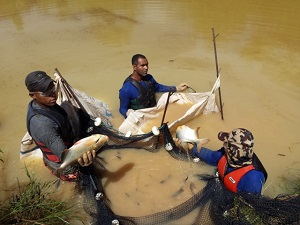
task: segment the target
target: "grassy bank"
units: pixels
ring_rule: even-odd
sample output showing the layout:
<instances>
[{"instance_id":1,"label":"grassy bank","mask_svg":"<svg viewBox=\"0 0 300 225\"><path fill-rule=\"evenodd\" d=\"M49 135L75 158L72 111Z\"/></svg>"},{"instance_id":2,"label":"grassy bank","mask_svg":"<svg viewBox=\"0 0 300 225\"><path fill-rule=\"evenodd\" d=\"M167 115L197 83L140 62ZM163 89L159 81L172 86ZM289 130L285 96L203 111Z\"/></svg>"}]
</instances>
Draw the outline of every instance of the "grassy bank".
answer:
<instances>
[{"instance_id":1,"label":"grassy bank","mask_svg":"<svg viewBox=\"0 0 300 225\"><path fill-rule=\"evenodd\" d=\"M26 171L29 181L27 184L23 185L18 184L17 188L12 195L0 203L0 224L20 224L24 225L35 224L52 225L61 224L70 224L70 221L80 221L83 225L82 219L76 215L78 215L76 211L74 206L70 206L65 202L56 201L50 198L52 192L50 191L55 184L55 182L41 182L37 180L31 176L26 167Z\"/></svg>"}]
</instances>

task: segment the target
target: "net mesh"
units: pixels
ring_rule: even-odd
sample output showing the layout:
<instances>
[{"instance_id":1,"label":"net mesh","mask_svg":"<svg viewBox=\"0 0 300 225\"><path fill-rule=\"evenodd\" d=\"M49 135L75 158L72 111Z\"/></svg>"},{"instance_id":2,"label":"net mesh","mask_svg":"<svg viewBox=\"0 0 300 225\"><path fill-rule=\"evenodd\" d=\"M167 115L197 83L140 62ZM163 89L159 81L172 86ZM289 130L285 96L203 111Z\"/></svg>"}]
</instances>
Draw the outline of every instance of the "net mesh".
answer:
<instances>
[{"instance_id":1,"label":"net mesh","mask_svg":"<svg viewBox=\"0 0 300 225\"><path fill-rule=\"evenodd\" d=\"M77 188L84 194L83 207L88 215L90 215L92 225L109 225L113 224L130 225L150 225L165 224L181 218L187 215L193 211L197 211L195 218L191 225L216 224L226 224L240 225L255 224L259 225L264 224L300 224L300 195L280 195L275 198L270 198L265 196L246 193L241 193L235 194L227 190L217 177L209 174L198 174L197 178L206 182L206 186L192 197L186 201L170 209L141 217L132 217L117 215L112 211L110 202L105 193L99 174L106 172L105 165L105 161L98 154L93 164L88 167L80 167L81 172L80 177L77 182ZM182 152L175 144L169 129L170 125L164 124L159 128L159 135L155 135L151 132L129 136L113 128L110 122L112 116L106 104L72 88L61 76L56 68L58 79L57 85L60 89L58 102L67 112L73 120L71 121L72 127L79 128L72 131L80 138L99 133L109 136L109 141L100 151L108 151L114 149L118 149L124 151L129 148L138 150L142 149L156 153L163 147L167 150L171 157L183 161L191 161L190 156L186 152ZM32 142L32 138L28 134L23 137L21 147L21 153L31 154L31 151L36 149ZM97 117L101 118L102 123L97 127L94 120Z\"/></svg>"},{"instance_id":2,"label":"net mesh","mask_svg":"<svg viewBox=\"0 0 300 225\"><path fill-rule=\"evenodd\" d=\"M254 224L300 224L300 197L297 195L283 195L273 199L265 196L246 193L235 194L227 190L220 181L219 178L209 174L199 174L197 178L207 182L206 186L192 197L186 201L179 205L170 209L149 215L138 217L131 217L118 215L114 214L110 207L110 201L106 198L105 191L101 184L101 176L94 176L94 174L100 174L105 171L104 163L102 157L97 157L95 162L89 167L82 170L81 179L78 181L84 193L84 209L92 218L92 225L108 225L112 224L133 225L150 225L163 224L177 220L187 215L194 210L198 211L195 219L192 225L203 224L235 224L239 225ZM159 128L160 132L159 136L155 136L152 132L145 134L128 137L110 127L103 125L96 127L90 122L87 129L92 133L101 133L109 136L109 142L102 151L106 151L110 149L116 149L125 150L128 148L144 149L153 152L157 152L160 147L165 147L168 151L170 156L178 160L190 160L189 156L181 151L175 144L168 127L165 123Z\"/></svg>"},{"instance_id":3,"label":"net mesh","mask_svg":"<svg viewBox=\"0 0 300 225\"><path fill-rule=\"evenodd\" d=\"M82 167L80 178L77 183L77 187L83 192L84 198L83 206L85 210L92 218L91 224L96 225L109 225L113 224L132 225L153 225L169 223L187 215L193 211L197 210L195 218L191 225L216 224L231 224L236 225L259 224L300 224L300 195L280 195L275 198L271 198L261 195L256 195L248 193L240 193L236 194L228 191L220 181L218 177L208 174L198 174L197 178L206 182L206 186L192 197L186 201L170 209L141 217L131 217L114 214L110 206L110 202L105 193L99 174L105 172L105 161L98 155L93 163L88 167ZM142 149L153 152L158 152L160 148L164 147L173 158L183 161L191 160L189 155L179 149L175 144L169 129L170 125L164 124L159 128L160 133L156 136L152 132L134 135L128 137L123 133L113 128L110 123L111 115L107 107L104 103L92 98L81 92L77 92L63 79L61 86L65 92L60 101L69 101L73 106L85 110L79 113L81 125L80 132L79 136L87 136L96 133L107 135L110 141L99 151L108 151L112 149L117 149L123 151L129 148ZM94 117L100 117L102 121L99 127L94 125ZM90 104L82 104L86 102Z\"/></svg>"}]
</instances>

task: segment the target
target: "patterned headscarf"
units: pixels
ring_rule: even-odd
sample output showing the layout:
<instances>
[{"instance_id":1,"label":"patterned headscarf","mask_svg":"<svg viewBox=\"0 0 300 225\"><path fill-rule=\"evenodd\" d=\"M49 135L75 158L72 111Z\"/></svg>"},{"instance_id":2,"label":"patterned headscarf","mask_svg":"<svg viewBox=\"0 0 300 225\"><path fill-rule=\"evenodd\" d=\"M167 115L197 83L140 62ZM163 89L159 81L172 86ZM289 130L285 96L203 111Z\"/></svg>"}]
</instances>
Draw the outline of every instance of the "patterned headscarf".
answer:
<instances>
[{"instance_id":1,"label":"patterned headscarf","mask_svg":"<svg viewBox=\"0 0 300 225\"><path fill-rule=\"evenodd\" d=\"M231 166L236 168L252 164L253 148L254 142L254 138L251 132L243 128L238 128L233 130L229 133L223 132L219 132L218 137L218 139L224 142L224 146L227 157L228 164Z\"/></svg>"}]
</instances>

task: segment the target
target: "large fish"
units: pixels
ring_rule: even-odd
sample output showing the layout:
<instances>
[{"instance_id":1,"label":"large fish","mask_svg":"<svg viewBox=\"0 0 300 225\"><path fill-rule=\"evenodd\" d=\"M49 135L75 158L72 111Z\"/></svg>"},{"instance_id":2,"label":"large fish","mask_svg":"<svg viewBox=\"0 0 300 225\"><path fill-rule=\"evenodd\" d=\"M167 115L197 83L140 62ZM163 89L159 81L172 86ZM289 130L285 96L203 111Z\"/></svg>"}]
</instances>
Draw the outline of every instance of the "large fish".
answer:
<instances>
[{"instance_id":1,"label":"large fish","mask_svg":"<svg viewBox=\"0 0 300 225\"><path fill-rule=\"evenodd\" d=\"M67 166L77 163L78 159L78 158L82 157L83 154L89 151L95 150L96 152L104 145L108 142L108 136L99 134L94 134L90 136L89 136L78 141L71 147L70 148L65 150L61 166L57 169L56 173L59 175L62 173Z\"/></svg>"},{"instance_id":2,"label":"large fish","mask_svg":"<svg viewBox=\"0 0 300 225\"><path fill-rule=\"evenodd\" d=\"M185 125L183 125L176 128L176 137L181 140L181 144L184 149L187 150L188 147L187 144L190 143L198 145L198 147L208 143L210 140L211 139L205 138L200 139L199 136L198 132L200 128L201 127L195 128L197 129L192 129ZM201 148L197 148L199 149ZM201 150L197 150L199 151Z\"/></svg>"}]
</instances>

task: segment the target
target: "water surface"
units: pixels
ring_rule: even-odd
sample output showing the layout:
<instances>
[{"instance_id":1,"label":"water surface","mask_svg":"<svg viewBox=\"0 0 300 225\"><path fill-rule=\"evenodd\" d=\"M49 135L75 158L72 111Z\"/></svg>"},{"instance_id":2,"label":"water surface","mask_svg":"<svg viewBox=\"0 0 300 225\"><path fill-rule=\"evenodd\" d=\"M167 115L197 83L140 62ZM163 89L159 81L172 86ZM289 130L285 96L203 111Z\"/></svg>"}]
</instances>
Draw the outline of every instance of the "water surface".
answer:
<instances>
[{"instance_id":1,"label":"water surface","mask_svg":"<svg viewBox=\"0 0 300 225\"><path fill-rule=\"evenodd\" d=\"M119 103L118 92L125 78L132 72L131 63L131 55L141 53L147 56L150 65L149 72L161 83L171 85L187 82L191 87L199 92L210 91L216 77L215 63L212 36L212 26L217 35L217 49L221 78L222 97L224 104L224 121L219 114L204 115L186 124L193 128L200 126L202 136L210 138L211 142L206 146L212 149L218 149L222 144L216 139L219 131L229 131L240 126L251 130L255 138L255 150L269 173L269 177L264 187L263 194L273 197L284 191L285 183L280 179L284 175L293 178L299 169L300 149L300 138L298 130L300 126L299 110L300 92L300 68L299 59L300 19L299 12L300 2L295 0L283 1L239 1L233 0L224 2L214 1L91 1L55 1L45 0L1 1L0 3L1 67L0 90L1 101L0 120L0 147L4 152L1 168L1 199L10 194L9 190L15 188L18 178L21 183L27 180L24 170L24 163L19 160L20 141L26 131L25 119L27 105L30 99L24 84L25 75L34 70L43 70L52 75L56 67L72 86L108 104L114 116L113 124L117 128L124 119L118 112ZM107 190L115 196L113 209L118 213L125 215L149 214L179 204L193 194L187 189L182 194L172 198L172 194L181 188L185 178L204 169L205 165L197 167L189 163L175 162L163 149L159 153L137 152L133 149L122 153L122 160L116 157L116 151L105 152L105 156L110 163L107 167L111 171L117 171L125 166L129 170L118 179L106 183ZM32 160L27 162L35 175L40 179L51 180L56 179L43 167L41 160ZM64 199L72 199L74 193L70 184L63 183L58 193L65 192ZM177 224L189 224L193 217L193 213ZM132 196L126 207L119 207L124 205L124 196ZM133 192L139 187L145 193ZM169 110L169 114L176 115L176 110ZM160 180L169 180L162 187ZM196 188L200 188L202 184L196 184Z\"/></svg>"}]
</instances>

